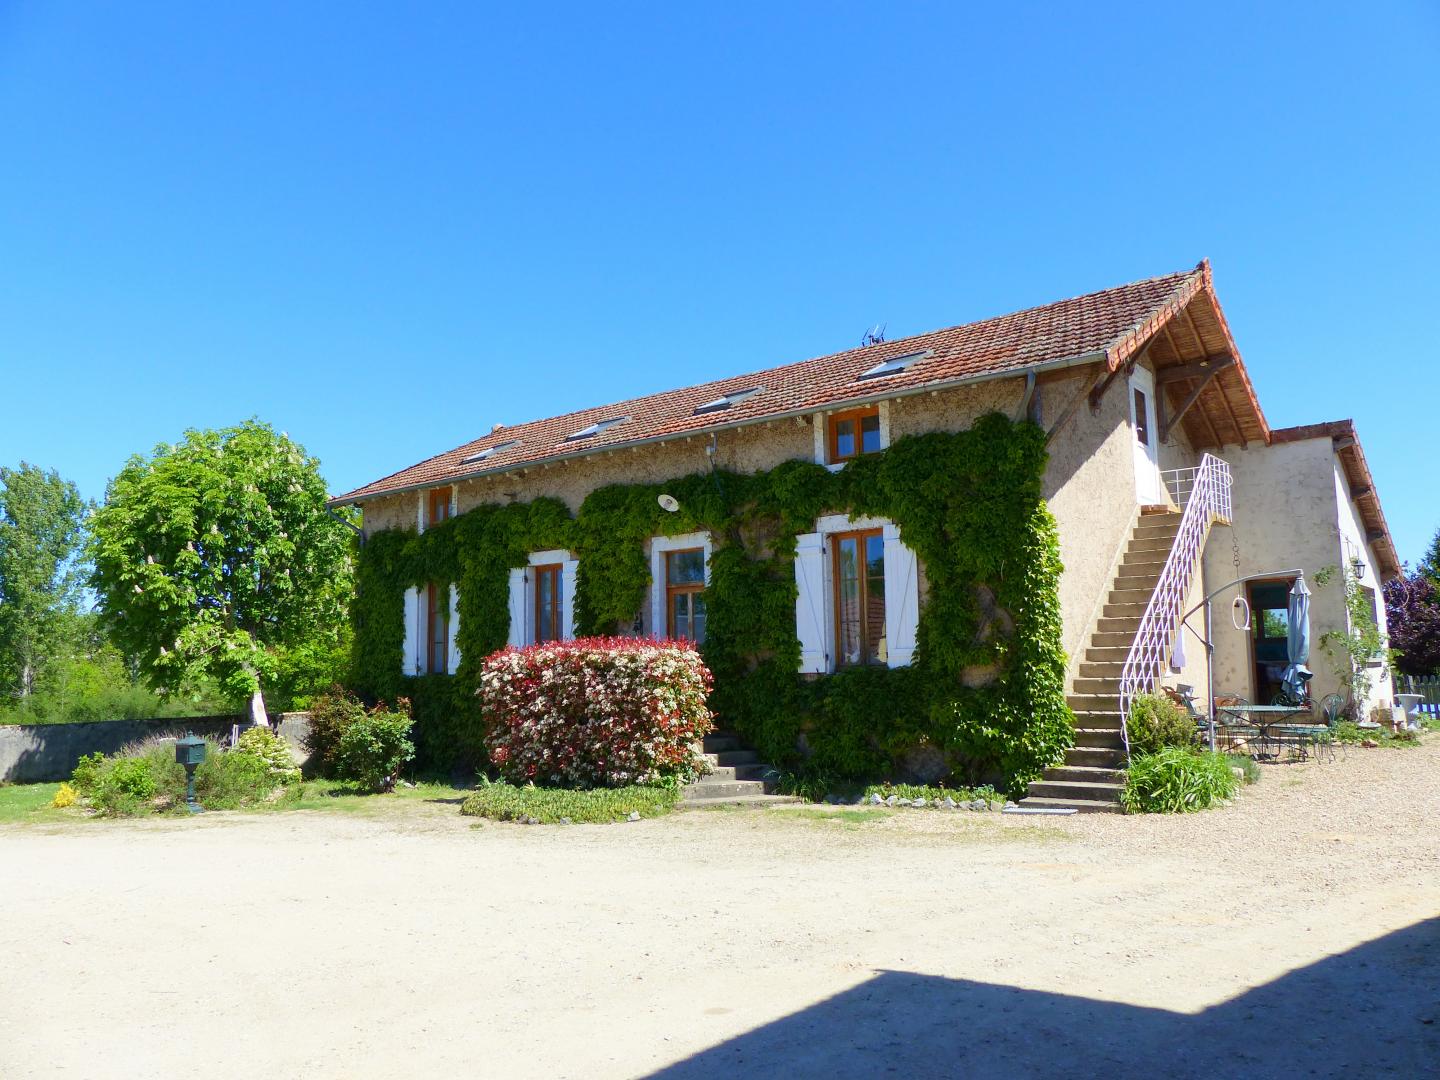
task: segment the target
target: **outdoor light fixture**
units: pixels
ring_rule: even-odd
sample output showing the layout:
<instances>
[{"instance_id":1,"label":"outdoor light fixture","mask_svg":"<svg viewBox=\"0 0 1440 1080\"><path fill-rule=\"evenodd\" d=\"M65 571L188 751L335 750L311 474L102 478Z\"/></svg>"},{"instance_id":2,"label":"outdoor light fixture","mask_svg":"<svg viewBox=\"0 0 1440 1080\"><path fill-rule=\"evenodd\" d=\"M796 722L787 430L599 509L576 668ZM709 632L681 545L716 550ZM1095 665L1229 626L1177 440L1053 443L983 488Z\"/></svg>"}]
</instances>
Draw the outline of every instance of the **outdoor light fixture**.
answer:
<instances>
[{"instance_id":1,"label":"outdoor light fixture","mask_svg":"<svg viewBox=\"0 0 1440 1080\"><path fill-rule=\"evenodd\" d=\"M175 746L176 761L185 767L187 778L187 806L190 813L196 814L204 811L195 798L195 769L206 759L207 749L205 741L202 737L195 736L192 730L185 738L177 740Z\"/></svg>"},{"instance_id":2,"label":"outdoor light fixture","mask_svg":"<svg viewBox=\"0 0 1440 1080\"><path fill-rule=\"evenodd\" d=\"M1351 560L1351 565L1354 578L1357 582L1363 580L1365 571L1365 565L1360 557L1354 556Z\"/></svg>"},{"instance_id":3,"label":"outdoor light fixture","mask_svg":"<svg viewBox=\"0 0 1440 1080\"><path fill-rule=\"evenodd\" d=\"M657 501L661 508L668 512L673 513L678 511L680 503L674 497L668 494L662 494L657 497Z\"/></svg>"}]
</instances>

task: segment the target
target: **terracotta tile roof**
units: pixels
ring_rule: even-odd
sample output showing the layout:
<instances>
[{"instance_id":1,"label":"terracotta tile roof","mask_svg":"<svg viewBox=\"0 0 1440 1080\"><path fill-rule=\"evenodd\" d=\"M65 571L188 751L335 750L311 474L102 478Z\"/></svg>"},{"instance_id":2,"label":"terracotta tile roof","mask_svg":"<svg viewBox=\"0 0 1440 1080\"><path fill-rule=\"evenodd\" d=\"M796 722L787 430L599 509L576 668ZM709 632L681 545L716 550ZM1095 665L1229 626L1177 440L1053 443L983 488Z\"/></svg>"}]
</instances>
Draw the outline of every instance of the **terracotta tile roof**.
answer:
<instances>
[{"instance_id":1,"label":"terracotta tile roof","mask_svg":"<svg viewBox=\"0 0 1440 1080\"><path fill-rule=\"evenodd\" d=\"M603 450L722 429L835 406L1003 375L1083 357L1105 361L1110 369L1137 353L1156 330L1209 282L1207 262L1194 268L980 321L564 415L501 428L472 441L335 498L334 505L355 503L383 495ZM900 371L870 380L860 376L878 364L919 353L923 358ZM696 414L696 409L727 395L758 388L757 392L728 407ZM584 440L570 437L591 425L624 418L619 422Z\"/></svg>"},{"instance_id":2,"label":"terracotta tile roof","mask_svg":"<svg viewBox=\"0 0 1440 1080\"><path fill-rule=\"evenodd\" d=\"M1387 581L1401 574L1401 564L1380 501L1377 489L1365 458L1353 420L1346 419L1271 430L1271 443L1287 443L1329 437L1333 442L1367 533L1367 540L1375 551L1382 581Z\"/></svg>"}]
</instances>

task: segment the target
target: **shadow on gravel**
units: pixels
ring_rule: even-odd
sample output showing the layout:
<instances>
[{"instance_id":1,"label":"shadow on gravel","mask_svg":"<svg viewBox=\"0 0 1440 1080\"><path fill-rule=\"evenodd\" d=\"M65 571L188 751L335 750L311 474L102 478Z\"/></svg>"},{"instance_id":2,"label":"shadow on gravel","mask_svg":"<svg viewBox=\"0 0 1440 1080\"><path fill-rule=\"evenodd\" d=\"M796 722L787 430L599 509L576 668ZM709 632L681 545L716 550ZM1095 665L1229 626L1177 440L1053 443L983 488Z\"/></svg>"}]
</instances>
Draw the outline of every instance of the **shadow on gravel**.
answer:
<instances>
[{"instance_id":1,"label":"shadow on gravel","mask_svg":"<svg viewBox=\"0 0 1440 1080\"><path fill-rule=\"evenodd\" d=\"M1365 1076L1440 1077L1440 918L1428 920L1292 972L1229 1001L1192 1015L1009 987L887 970L852 990L716 1046L651 1075L668 1080L695 1080L752 1075L799 1077L868 1076L1018 1078L1262 1078ZM1234 959L1243 976L1244 957Z\"/></svg>"}]
</instances>

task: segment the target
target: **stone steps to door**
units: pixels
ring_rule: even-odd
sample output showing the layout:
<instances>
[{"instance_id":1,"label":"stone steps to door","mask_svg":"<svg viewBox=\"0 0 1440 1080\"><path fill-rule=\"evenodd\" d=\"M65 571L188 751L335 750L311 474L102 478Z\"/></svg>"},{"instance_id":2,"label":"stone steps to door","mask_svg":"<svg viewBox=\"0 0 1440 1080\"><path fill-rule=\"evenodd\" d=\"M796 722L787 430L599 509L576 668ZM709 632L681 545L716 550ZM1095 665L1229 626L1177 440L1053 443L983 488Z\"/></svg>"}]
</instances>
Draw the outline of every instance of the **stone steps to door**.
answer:
<instances>
[{"instance_id":1,"label":"stone steps to door","mask_svg":"<svg viewBox=\"0 0 1440 1080\"><path fill-rule=\"evenodd\" d=\"M708 774L688 786L681 793L681 805L691 807L711 805L764 806L798 802L798 798L775 794L777 773L771 766L760 761L758 753L737 736L728 732L716 732L705 736L696 748L705 758L709 767Z\"/></svg>"}]
</instances>

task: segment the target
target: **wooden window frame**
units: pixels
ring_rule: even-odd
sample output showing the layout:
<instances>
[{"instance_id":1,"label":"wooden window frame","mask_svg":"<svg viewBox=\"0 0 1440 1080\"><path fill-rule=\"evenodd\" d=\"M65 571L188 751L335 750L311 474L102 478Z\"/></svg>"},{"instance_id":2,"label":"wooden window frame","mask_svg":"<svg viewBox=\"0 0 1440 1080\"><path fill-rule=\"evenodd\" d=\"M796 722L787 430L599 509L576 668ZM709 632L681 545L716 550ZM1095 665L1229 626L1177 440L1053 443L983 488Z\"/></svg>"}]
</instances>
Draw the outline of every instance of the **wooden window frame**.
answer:
<instances>
[{"instance_id":1,"label":"wooden window frame","mask_svg":"<svg viewBox=\"0 0 1440 1080\"><path fill-rule=\"evenodd\" d=\"M662 563L665 576L664 601L666 618L667 636L672 639L676 637L673 598L678 595L691 595L703 593L706 587L704 579L703 566L705 559L705 548L701 546L686 548L669 549L662 553ZM672 556L696 552L700 553L702 557L702 580L698 582L674 584L670 581L670 560ZM690 600L690 624L693 632L694 624L694 602ZM695 641L692 637L686 640ZM696 644L704 644L696 640Z\"/></svg>"},{"instance_id":2,"label":"wooden window frame","mask_svg":"<svg viewBox=\"0 0 1440 1080\"><path fill-rule=\"evenodd\" d=\"M542 644L547 642L564 640L563 607L562 589L563 585L563 563L549 563L530 566L533 595L533 644ZM544 600L541 584L541 577L547 575L553 575L553 586L551 591L550 606L551 621L553 636L547 639L541 638L543 604Z\"/></svg>"},{"instance_id":3,"label":"wooden window frame","mask_svg":"<svg viewBox=\"0 0 1440 1080\"><path fill-rule=\"evenodd\" d=\"M880 407L875 405L844 410L829 414L826 418L826 450L827 464L840 464L867 453L863 449L863 434L861 429L863 420L874 417L883 437L883 428L881 428ZM855 453L841 457L838 450L838 424L845 420L855 420Z\"/></svg>"},{"instance_id":4,"label":"wooden window frame","mask_svg":"<svg viewBox=\"0 0 1440 1080\"><path fill-rule=\"evenodd\" d=\"M432 582L427 587L426 652L426 674L449 674L449 646L450 642L448 588L443 590L439 584ZM437 622L443 632L438 641L436 632Z\"/></svg>"},{"instance_id":5,"label":"wooden window frame","mask_svg":"<svg viewBox=\"0 0 1440 1080\"><path fill-rule=\"evenodd\" d=\"M428 490L426 504L426 527L438 524L450 518L453 495L453 486L446 485Z\"/></svg>"},{"instance_id":6,"label":"wooden window frame","mask_svg":"<svg viewBox=\"0 0 1440 1080\"><path fill-rule=\"evenodd\" d=\"M883 529L878 528L832 533L827 537L831 562L833 627L834 667L837 671L845 668L869 666L882 666L886 663L878 657L878 651L869 640L869 622L868 618L870 579L867 560L864 556L865 543L872 538L879 538L884 541ZM845 660L841 609L841 574L840 543L850 539L857 540L857 581L859 588L858 603L860 614L860 639L862 660L857 663L850 663Z\"/></svg>"}]
</instances>

